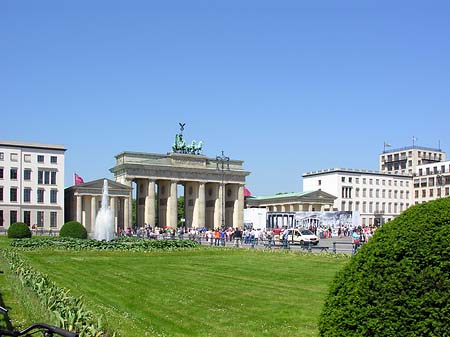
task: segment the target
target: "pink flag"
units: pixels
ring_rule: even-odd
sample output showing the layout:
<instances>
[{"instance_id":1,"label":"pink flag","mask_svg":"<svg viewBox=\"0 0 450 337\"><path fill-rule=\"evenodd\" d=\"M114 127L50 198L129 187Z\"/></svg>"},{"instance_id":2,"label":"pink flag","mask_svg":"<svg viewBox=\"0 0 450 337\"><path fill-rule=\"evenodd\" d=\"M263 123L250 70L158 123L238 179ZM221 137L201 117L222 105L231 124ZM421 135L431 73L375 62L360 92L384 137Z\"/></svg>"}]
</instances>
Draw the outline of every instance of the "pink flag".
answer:
<instances>
[{"instance_id":1,"label":"pink flag","mask_svg":"<svg viewBox=\"0 0 450 337\"><path fill-rule=\"evenodd\" d=\"M76 173L74 173L74 177L75 185L76 185L84 183L84 181L82 177L81 177Z\"/></svg>"}]
</instances>

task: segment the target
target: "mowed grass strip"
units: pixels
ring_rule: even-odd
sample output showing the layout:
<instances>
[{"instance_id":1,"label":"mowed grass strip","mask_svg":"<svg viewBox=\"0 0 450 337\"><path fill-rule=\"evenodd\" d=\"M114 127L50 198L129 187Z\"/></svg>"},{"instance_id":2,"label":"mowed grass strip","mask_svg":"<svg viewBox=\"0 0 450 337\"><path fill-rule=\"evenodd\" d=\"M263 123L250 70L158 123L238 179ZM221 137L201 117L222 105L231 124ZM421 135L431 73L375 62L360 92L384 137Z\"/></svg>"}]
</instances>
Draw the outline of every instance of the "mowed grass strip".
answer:
<instances>
[{"instance_id":1,"label":"mowed grass strip","mask_svg":"<svg viewBox=\"0 0 450 337\"><path fill-rule=\"evenodd\" d=\"M105 317L108 328L122 336L316 336L318 319L331 279L348 260L331 256L310 254L302 255L292 253L221 249L147 253L75 251L38 251L24 253L38 270L47 273L58 285L70 288L75 296L83 295L90 308Z\"/></svg>"}]
</instances>

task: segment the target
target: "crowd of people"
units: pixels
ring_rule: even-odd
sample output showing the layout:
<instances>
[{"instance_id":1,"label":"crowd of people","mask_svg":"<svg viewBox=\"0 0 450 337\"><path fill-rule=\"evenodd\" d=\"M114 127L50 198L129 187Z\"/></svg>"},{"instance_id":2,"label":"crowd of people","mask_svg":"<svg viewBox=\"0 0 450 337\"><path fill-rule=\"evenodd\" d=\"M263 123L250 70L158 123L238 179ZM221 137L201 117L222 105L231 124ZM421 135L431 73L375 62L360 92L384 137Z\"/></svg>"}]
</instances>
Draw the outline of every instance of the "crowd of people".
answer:
<instances>
[{"instance_id":1,"label":"crowd of people","mask_svg":"<svg viewBox=\"0 0 450 337\"><path fill-rule=\"evenodd\" d=\"M180 227L175 229L170 227L160 228L147 226L139 228L135 227L134 229L130 227L125 230L119 230L119 236L131 236L150 239L184 239L195 240L201 242L207 242L215 246L225 246L227 242L233 242L237 246L244 244L250 244L253 246L261 244L267 244L271 245L283 241L285 228L266 229L252 228L247 228L243 229L230 227L225 229L217 228L213 230L205 227L199 228L194 228ZM376 227L369 226L367 227L356 227L352 228L346 227L339 227L334 229L319 226L315 227L310 226L309 230L322 239L351 237L353 245L354 254L358 248L372 237Z\"/></svg>"}]
</instances>

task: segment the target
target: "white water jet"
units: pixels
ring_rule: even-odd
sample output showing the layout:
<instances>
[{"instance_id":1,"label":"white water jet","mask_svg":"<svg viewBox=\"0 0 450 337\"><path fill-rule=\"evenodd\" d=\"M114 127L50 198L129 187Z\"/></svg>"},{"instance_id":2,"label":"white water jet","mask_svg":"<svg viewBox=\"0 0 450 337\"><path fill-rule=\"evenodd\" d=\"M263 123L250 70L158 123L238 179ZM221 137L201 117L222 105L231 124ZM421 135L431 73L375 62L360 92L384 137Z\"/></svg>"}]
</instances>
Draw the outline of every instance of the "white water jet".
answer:
<instances>
[{"instance_id":1,"label":"white water jet","mask_svg":"<svg viewBox=\"0 0 450 337\"><path fill-rule=\"evenodd\" d=\"M95 227L94 238L97 240L102 240L111 241L114 237L114 218L113 213L109 206L108 182L107 179L104 179L104 182L102 194L102 200L101 207L97 215L95 223Z\"/></svg>"}]
</instances>

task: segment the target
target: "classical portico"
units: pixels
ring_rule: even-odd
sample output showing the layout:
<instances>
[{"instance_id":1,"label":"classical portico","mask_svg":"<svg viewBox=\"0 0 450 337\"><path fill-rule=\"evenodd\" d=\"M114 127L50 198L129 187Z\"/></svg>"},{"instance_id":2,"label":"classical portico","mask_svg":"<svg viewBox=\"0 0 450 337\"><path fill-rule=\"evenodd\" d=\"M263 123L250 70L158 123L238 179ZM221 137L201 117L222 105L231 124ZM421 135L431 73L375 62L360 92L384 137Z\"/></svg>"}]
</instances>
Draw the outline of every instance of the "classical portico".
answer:
<instances>
[{"instance_id":1,"label":"classical portico","mask_svg":"<svg viewBox=\"0 0 450 337\"><path fill-rule=\"evenodd\" d=\"M141 227L145 225L164 227L165 226L177 227L178 191L178 185L182 185L184 189L185 226L190 227L206 227L210 228L231 227L243 227L244 191L245 179L250 172L243 170L243 161L237 160L227 160L226 165L220 165L217 159L198 154L173 153L161 154L130 152L123 152L115 156L117 165L110 169L114 176L116 181L132 188L133 181L136 185L136 197L137 203L136 218L137 226ZM125 208L131 222L131 214L132 206L130 197L129 203Z\"/></svg>"}]
</instances>

